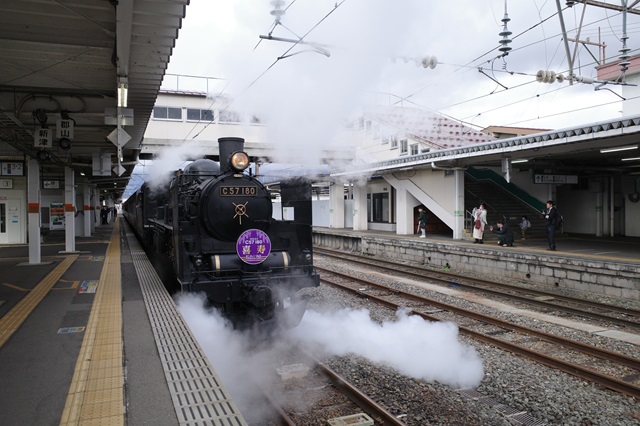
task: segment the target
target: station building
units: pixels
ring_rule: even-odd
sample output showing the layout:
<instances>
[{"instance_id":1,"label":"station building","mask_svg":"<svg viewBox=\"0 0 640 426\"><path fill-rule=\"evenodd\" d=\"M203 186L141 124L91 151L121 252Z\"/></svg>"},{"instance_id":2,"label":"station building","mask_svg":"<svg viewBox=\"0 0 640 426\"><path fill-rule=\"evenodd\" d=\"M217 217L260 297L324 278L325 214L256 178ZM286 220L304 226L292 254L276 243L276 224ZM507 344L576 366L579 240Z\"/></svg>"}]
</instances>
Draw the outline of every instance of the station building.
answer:
<instances>
[{"instance_id":1,"label":"station building","mask_svg":"<svg viewBox=\"0 0 640 426\"><path fill-rule=\"evenodd\" d=\"M481 202L486 205L490 224L499 219L508 221L513 229L524 215L543 233L544 222L540 213L548 199L555 200L564 220L564 232L600 236L640 237L640 224L634 219L640 215L640 115L627 111L625 117L560 129L537 129L492 127L478 131L445 116L415 108L377 106L365 109L349 126L347 143L324 146L320 154L328 167L311 173L302 166L294 174L312 174L318 196L314 211L314 226L389 231L401 235L415 234L418 206L425 206L429 220L426 232L449 235L454 239L470 238L472 209ZM260 117L244 115L233 109L233 100L223 95L211 96L204 91L160 90L154 99L144 131L138 149L121 161L104 149L92 153L92 162L63 167L27 158L12 146L3 146L0 198L0 244L20 244L28 241L28 169L31 162L40 172L34 191L40 195L38 232L66 228L71 221L74 225L74 236L90 235L100 221L99 210L104 207L113 207L131 192L131 186L125 191L134 166L144 159L156 158L164 151L180 148L185 160L218 155L217 139L226 135L245 138L245 147L257 164L256 174L270 162L278 145L268 140L268 125ZM64 156L66 151L56 147L52 152ZM117 177L116 167L126 172ZM304 152L304 140L299 151Z\"/></svg>"},{"instance_id":2,"label":"station building","mask_svg":"<svg viewBox=\"0 0 640 426\"><path fill-rule=\"evenodd\" d=\"M319 196L314 211L314 225L335 228L390 231L402 235L414 234L418 207L425 206L429 217L428 231L463 239L468 237L471 211L481 201L487 205L490 221L504 219L516 225L525 214L539 230L545 228L541 213L548 199L555 200L565 219L564 232L600 236L640 236L640 227L633 218L639 214L640 160L628 160L640 156L637 143L640 115L557 130L495 127L477 131L447 117L415 108L391 107L373 107L364 111L349 127L349 141L340 147L328 147L322 154L329 166L329 172L314 174ZM247 150L258 163L267 163L277 147L267 141L267 125L257 117L244 117L231 109L233 104L229 98L210 99L202 92L160 92L142 145L141 158L151 158L168 148L185 145L216 156L218 138L224 136L245 137ZM350 164L338 170L330 164Z\"/></svg>"}]
</instances>

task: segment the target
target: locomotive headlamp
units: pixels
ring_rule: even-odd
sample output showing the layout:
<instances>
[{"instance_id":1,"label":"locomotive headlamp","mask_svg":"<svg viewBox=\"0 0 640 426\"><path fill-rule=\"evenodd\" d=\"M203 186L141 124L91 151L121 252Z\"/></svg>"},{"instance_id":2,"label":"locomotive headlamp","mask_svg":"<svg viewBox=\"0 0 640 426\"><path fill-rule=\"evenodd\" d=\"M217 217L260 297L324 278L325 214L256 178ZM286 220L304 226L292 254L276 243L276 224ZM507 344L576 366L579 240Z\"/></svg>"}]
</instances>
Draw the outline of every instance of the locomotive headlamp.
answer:
<instances>
[{"instance_id":1,"label":"locomotive headlamp","mask_svg":"<svg viewBox=\"0 0 640 426\"><path fill-rule=\"evenodd\" d=\"M230 159L230 164L232 168L239 172L245 170L249 165L249 156L245 152L241 151L236 151L238 152L233 153Z\"/></svg>"}]
</instances>

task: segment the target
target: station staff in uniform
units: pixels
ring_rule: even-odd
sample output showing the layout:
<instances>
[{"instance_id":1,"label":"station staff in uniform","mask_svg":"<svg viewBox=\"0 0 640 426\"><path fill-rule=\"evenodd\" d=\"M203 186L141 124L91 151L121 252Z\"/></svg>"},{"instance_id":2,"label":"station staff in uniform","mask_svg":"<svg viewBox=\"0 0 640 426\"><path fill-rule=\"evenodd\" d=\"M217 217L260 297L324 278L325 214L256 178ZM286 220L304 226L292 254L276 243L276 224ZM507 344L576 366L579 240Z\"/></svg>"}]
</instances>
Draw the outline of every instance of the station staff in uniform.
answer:
<instances>
[{"instance_id":1,"label":"station staff in uniform","mask_svg":"<svg viewBox=\"0 0 640 426\"><path fill-rule=\"evenodd\" d=\"M546 204L546 210L541 211L545 218L546 224L546 232L548 244L548 250L552 251L556 251L555 236L556 224L558 220L558 213L554 201L548 200Z\"/></svg>"}]
</instances>

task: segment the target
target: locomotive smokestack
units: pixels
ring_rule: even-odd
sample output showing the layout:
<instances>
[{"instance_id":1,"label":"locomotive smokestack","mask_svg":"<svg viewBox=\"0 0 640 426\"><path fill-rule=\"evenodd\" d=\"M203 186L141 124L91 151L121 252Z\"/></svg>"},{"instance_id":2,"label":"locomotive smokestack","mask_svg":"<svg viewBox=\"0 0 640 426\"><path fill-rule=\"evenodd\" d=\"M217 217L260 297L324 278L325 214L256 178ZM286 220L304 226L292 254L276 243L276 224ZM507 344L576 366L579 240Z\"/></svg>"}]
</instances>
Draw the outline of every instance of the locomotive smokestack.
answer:
<instances>
[{"instance_id":1,"label":"locomotive smokestack","mask_svg":"<svg viewBox=\"0 0 640 426\"><path fill-rule=\"evenodd\" d=\"M230 158L233 153L237 151L244 151L244 139L237 137L224 137L218 139L219 149L219 156L221 172L225 173L231 170L229 163Z\"/></svg>"}]
</instances>

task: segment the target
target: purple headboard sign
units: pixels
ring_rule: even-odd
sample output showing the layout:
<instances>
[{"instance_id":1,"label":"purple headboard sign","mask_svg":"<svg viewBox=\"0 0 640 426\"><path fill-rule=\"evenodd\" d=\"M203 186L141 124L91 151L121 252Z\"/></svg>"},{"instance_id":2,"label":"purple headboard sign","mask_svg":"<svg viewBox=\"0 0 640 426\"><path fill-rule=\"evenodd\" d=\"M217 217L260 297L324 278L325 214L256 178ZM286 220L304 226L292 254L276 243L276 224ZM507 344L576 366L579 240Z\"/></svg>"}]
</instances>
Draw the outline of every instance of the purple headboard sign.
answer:
<instances>
[{"instance_id":1,"label":"purple headboard sign","mask_svg":"<svg viewBox=\"0 0 640 426\"><path fill-rule=\"evenodd\" d=\"M237 241L236 247L237 253L241 260L248 264L253 265L260 264L269 256L271 249L271 241L266 233L258 229L249 229L241 234Z\"/></svg>"}]
</instances>

